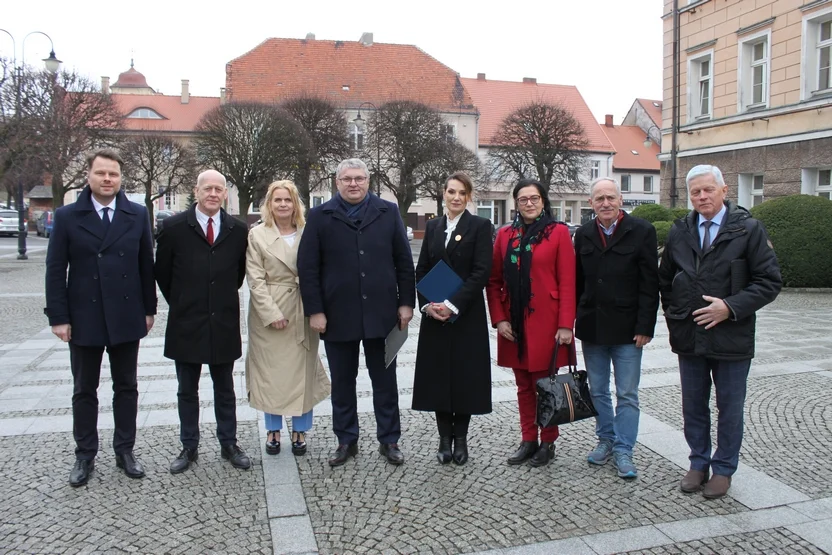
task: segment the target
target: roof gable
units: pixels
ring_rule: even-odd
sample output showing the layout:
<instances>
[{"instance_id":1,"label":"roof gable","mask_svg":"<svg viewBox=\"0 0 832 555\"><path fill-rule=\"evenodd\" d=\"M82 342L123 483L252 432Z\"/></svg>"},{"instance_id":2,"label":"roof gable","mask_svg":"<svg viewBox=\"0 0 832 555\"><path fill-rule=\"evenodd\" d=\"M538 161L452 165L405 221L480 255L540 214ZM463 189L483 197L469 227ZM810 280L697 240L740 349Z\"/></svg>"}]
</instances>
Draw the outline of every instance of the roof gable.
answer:
<instances>
[{"instance_id":1,"label":"roof gable","mask_svg":"<svg viewBox=\"0 0 832 555\"><path fill-rule=\"evenodd\" d=\"M639 126L610 126L602 125L601 128L615 148L615 153L613 159L613 169L617 171L627 170L656 172L660 171L660 163L658 159L660 148L655 142L649 148L644 146L645 133Z\"/></svg>"},{"instance_id":2,"label":"roof gable","mask_svg":"<svg viewBox=\"0 0 832 555\"><path fill-rule=\"evenodd\" d=\"M652 121L654 125L661 129L662 123L662 101L645 99L635 99L642 107Z\"/></svg>"},{"instance_id":3,"label":"roof gable","mask_svg":"<svg viewBox=\"0 0 832 555\"><path fill-rule=\"evenodd\" d=\"M124 129L134 130L180 132L193 132L197 124L206 113L220 105L220 99L216 97L208 97L190 96L187 103L182 103L181 96L177 95L145 95L111 94L121 113L126 116L141 108L148 108L156 113L164 119L136 118L124 118Z\"/></svg>"}]
</instances>

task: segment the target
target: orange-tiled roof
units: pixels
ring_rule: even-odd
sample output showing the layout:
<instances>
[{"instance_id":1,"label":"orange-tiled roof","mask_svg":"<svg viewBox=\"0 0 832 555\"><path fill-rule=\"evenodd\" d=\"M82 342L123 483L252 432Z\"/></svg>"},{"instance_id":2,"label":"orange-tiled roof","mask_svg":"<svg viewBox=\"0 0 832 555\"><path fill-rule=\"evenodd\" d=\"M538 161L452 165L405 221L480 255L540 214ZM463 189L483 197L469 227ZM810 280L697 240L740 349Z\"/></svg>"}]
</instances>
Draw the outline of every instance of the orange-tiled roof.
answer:
<instances>
[{"instance_id":1,"label":"orange-tiled roof","mask_svg":"<svg viewBox=\"0 0 832 555\"><path fill-rule=\"evenodd\" d=\"M626 170L643 171L660 171L660 163L657 157L660 152L659 146L654 143L647 149L643 143L646 137L645 132L637 126L613 126L599 125L615 148L615 153L613 159L613 168L618 171Z\"/></svg>"},{"instance_id":2,"label":"orange-tiled roof","mask_svg":"<svg viewBox=\"0 0 832 555\"><path fill-rule=\"evenodd\" d=\"M120 88L150 88L144 75L136 70L131 63L131 67L125 72L120 73L118 80L111 87Z\"/></svg>"},{"instance_id":3,"label":"orange-tiled roof","mask_svg":"<svg viewBox=\"0 0 832 555\"><path fill-rule=\"evenodd\" d=\"M650 118L660 130L662 126L662 101L658 100L641 99L637 99Z\"/></svg>"},{"instance_id":4,"label":"orange-tiled roof","mask_svg":"<svg viewBox=\"0 0 832 555\"><path fill-rule=\"evenodd\" d=\"M479 141L481 145L490 145L492 138L499 128L504 118L514 110L528 103L538 100L553 103L559 103L570 108L583 126L589 142L589 150L597 152L612 152L613 148L593 116L589 108L576 87L559 85L519 82L500 81L481 79L463 78L462 82L472 97L475 105L480 112L479 133Z\"/></svg>"},{"instance_id":5,"label":"orange-tiled roof","mask_svg":"<svg viewBox=\"0 0 832 555\"><path fill-rule=\"evenodd\" d=\"M127 130L138 130L180 132L192 132L204 114L220 105L220 97L206 97L190 96L187 104L182 104L180 95L146 95L112 94L123 115L128 115L138 108L150 108L165 119L126 118L123 122Z\"/></svg>"},{"instance_id":6,"label":"orange-tiled roof","mask_svg":"<svg viewBox=\"0 0 832 555\"><path fill-rule=\"evenodd\" d=\"M226 82L227 96L230 101L254 100L259 101L274 101L305 95L327 98L344 108L357 107L366 100L379 105L387 101L407 99L421 102L441 110L460 110L473 111L473 103L470 96L461 84L457 73L413 45L376 43L366 46L357 41L335 41L308 39L270 38L226 65Z\"/></svg>"}]
</instances>

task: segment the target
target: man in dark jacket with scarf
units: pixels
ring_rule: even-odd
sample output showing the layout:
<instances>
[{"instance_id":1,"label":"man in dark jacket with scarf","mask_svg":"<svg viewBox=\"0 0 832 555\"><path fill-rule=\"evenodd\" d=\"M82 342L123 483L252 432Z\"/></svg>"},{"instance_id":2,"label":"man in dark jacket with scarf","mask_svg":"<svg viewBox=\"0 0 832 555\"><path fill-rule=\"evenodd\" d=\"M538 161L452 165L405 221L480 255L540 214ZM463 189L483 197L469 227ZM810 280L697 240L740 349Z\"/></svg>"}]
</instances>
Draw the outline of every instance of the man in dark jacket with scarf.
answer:
<instances>
[{"instance_id":1,"label":"man in dark jacket with scarf","mask_svg":"<svg viewBox=\"0 0 832 555\"><path fill-rule=\"evenodd\" d=\"M391 464L401 464L405 460L397 444L401 433L395 360L385 369L385 338L396 324L403 330L412 318L415 301L415 272L410 248L397 206L369 193L368 169L360 159L349 159L341 162L336 171L338 193L333 199L310 211L298 252L299 283L305 314L310 317L310 325L324 340L332 381L333 426L339 445L329 462L329 466L340 466L357 453L358 428L356 385L358 369L359 347L363 344L366 364L373 387L373 400L380 451Z\"/></svg>"},{"instance_id":2,"label":"man in dark jacket with scarf","mask_svg":"<svg viewBox=\"0 0 832 555\"><path fill-rule=\"evenodd\" d=\"M690 170L686 179L693 210L685 219L676 222L669 232L659 271L661 301L669 331L672 350L679 356L685 438L690 448L690 469L679 484L683 492L692 493L701 490L706 498L718 498L726 495L737 467L743 432L743 415L747 378L754 353L756 312L777 297L782 285L779 267L772 245L761 223L751 217L748 211L725 200L727 189L721 172L716 166L700 165ZM712 381L716 391L718 412L717 448L712 454L709 400Z\"/></svg>"}]
</instances>

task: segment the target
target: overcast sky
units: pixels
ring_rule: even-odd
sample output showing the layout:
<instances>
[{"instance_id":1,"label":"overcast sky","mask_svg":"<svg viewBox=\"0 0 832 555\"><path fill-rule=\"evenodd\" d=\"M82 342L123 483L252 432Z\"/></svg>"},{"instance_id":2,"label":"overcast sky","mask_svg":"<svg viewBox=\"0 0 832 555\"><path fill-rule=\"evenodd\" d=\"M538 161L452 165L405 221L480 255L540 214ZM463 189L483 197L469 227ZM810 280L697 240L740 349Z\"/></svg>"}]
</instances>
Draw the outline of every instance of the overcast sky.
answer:
<instances>
[{"instance_id":1,"label":"overcast sky","mask_svg":"<svg viewBox=\"0 0 832 555\"><path fill-rule=\"evenodd\" d=\"M225 64L270 37L303 38L310 31L320 40L358 40L362 32L373 32L375 42L413 44L467 78L484 71L489 79L520 81L524 77L536 77L539 83L576 85L599 122L610 112L618 124L636 97L660 99L662 91L662 0L512 0L504 3L493 0L447 0L339 2L328 0L195 2L148 0L130 3L53 0L28 1L5 1L0 26L12 33L17 41L17 57L20 62L22 38L30 31L42 31L52 36L57 56L67 68L73 68L99 82L103 74L115 81L119 73L128 69L131 56L152 87L167 94L179 94L181 79L190 79L191 95L218 96L225 79ZM48 40L35 34L26 41L25 62L31 66L49 54ZM0 32L0 56L9 56L12 48L9 38Z\"/></svg>"}]
</instances>

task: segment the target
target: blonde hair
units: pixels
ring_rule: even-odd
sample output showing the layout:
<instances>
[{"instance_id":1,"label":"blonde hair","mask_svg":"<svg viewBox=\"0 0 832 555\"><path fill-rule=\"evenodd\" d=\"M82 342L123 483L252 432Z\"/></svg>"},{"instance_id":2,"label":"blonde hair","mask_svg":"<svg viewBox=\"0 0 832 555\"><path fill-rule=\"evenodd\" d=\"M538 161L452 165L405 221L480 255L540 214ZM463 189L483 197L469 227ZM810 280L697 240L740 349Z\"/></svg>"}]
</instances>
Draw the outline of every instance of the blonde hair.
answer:
<instances>
[{"instance_id":1,"label":"blonde hair","mask_svg":"<svg viewBox=\"0 0 832 555\"><path fill-rule=\"evenodd\" d=\"M269 227L275 225L274 217L271 211L271 203L275 193L279 188L288 191L294 207L294 225L299 229L305 225L304 206L300 198L296 185L291 180L280 180L274 182L269 185L267 192L260 206L261 218L264 224Z\"/></svg>"}]
</instances>

